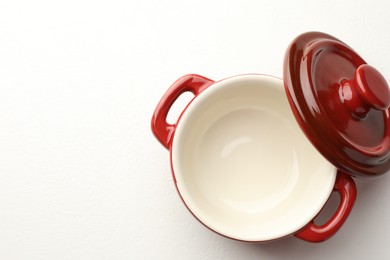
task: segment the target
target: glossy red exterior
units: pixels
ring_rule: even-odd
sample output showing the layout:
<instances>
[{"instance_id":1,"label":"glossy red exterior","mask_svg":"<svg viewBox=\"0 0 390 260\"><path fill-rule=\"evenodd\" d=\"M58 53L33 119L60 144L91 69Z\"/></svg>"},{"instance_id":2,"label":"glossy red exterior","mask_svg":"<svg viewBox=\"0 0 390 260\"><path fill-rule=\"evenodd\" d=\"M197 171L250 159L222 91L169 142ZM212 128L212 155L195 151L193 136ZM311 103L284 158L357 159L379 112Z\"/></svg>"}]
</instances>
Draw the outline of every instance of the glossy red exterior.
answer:
<instances>
[{"instance_id":1,"label":"glossy red exterior","mask_svg":"<svg viewBox=\"0 0 390 260\"><path fill-rule=\"evenodd\" d=\"M389 111L390 97L389 87L381 74L368 64L347 45L334 37L320 32L309 32L299 36L291 43L286 52L284 64L284 82L287 95L293 112L304 133L316 148L336 167L354 176L374 176L386 173L390 168L390 115Z\"/></svg>"},{"instance_id":2,"label":"glossy red exterior","mask_svg":"<svg viewBox=\"0 0 390 260\"><path fill-rule=\"evenodd\" d=\"M303 229L295 234L295 236L301 239L311 242L321 242L333 236L341 227L349 215L353 207L357 194L356 187L351 177L339 171L337 177L334 189L334 191L340 193L340 203L338 208L335 213L328 221L328 222L321 226L316 225L313 220Z\"/></svg>"}]
</instances>

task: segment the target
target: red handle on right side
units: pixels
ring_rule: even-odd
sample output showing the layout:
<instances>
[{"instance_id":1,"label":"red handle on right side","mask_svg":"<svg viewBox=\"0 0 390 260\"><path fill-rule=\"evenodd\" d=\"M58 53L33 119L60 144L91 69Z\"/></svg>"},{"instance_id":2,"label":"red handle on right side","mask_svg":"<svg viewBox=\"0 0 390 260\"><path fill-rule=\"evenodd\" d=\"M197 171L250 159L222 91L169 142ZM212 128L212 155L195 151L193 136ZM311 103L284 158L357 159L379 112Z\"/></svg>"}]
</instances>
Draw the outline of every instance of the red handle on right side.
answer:
<instances>
[{"instance_id":1,"label":"red handle on right side","mask_svg":"<svg viewBox=\"0 0 390 260\"><path fill-rule=\"evenodd\" d=\"M195 97L199 94L209 86L215 82L200 75L190 74L182 77L177 80L167 91L162 98L157 106L153 115L151 125L153 133L163 146L169 149L171 140L177 124L169 124L166 120L169 111L171 107L178 97L185 92L189 91L193 93Z\"/></svg>"},{"instance_id":2,"label":"red handle on right side","mask_svg":"<svg viewBox=\"0 0 390 260\"><path fill-rule=\"evenodd\" d=\"M327 223L321 226L316 225L313 220L302 230L293 235L299 238L309 242L321 242L328 239L336 233L341 227L349 215L353 207L357 194L356 187L354 182L351 177L342 172L338 170L338 172L335 184L334 191L339 192L341 199L340 204L337 210Z\"/></svg>"}]
</instances>

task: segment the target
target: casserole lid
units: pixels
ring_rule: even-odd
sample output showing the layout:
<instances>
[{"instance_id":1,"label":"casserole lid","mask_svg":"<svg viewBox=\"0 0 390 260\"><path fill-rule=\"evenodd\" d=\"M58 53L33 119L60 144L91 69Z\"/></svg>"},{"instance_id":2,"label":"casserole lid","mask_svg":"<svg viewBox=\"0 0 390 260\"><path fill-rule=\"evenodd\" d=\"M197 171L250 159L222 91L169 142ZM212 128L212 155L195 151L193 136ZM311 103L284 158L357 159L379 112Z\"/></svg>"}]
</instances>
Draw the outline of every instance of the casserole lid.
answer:
<instances>
[{"instance_id":1,"label":"casserole lid","mask_svg":"<svg viewBox=\"0 0 390 260\"><path fill-rule=\"evenodd\" d=\"M284 83L287 96L294 115L304 133L318 151L336 167L353 176L373 176L386 173L390 167L390 94L389 87L384 78L376 69L369 65L350 47L333 36L318 32L308 32L297 37L289 46L285 54L284 67Z\"/></svg>"}]
</instances>

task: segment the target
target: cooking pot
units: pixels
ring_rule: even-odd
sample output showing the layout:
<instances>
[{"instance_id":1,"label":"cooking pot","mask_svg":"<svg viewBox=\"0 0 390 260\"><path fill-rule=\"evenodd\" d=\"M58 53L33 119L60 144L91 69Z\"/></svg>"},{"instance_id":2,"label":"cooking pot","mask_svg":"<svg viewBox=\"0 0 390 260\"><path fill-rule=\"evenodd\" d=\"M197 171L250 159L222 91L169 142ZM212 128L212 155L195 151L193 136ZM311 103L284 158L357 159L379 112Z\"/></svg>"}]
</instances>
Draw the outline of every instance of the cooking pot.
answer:
<instances>
[{"instance_id":1,"label":"cooking pot","mask_svg":"<svg viewBox=\"0 0 390 260\"><path fill-rule=\"evenodd\" d=\"M383 174L389 167L389 151L388 124L390 96L386 82L377 70L368 65L344 43L327 34L312 32L297 37L288 48L285 59L284 80L270 76L254 74L236 76L215 82L207 78L192 74L182 77L170 87L157 106L152 119L152 130L157 138L170 152L172 171L177 190L184 203L193 215L208 228L224 236L241 241L256 242L270 241L290 235L312 242L324 241L336 233L351 212L356 196L356 188L351 176L371 176ZM184 110L175 124L167 123L166 118L171 106L181 94L189 90L195 96ZM334 215L323 225L315 225L314 220L329 198L333 191L340 193L340 203Z\"/></svg>"}]
</instances>

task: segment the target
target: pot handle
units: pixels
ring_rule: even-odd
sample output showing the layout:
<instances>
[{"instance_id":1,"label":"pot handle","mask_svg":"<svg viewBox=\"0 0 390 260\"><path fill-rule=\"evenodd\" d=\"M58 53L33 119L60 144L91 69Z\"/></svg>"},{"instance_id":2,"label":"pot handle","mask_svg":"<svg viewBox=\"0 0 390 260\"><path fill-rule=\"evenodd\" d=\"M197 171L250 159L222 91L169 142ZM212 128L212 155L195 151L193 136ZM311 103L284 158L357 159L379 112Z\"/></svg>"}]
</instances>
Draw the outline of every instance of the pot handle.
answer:
<instances>
[{"instance_id":1,"label":"pot handle","mask_svg":"<svg viewBox=\"0 0 390 260\"><path fill-rule=\"evenodd\" d=\"M165 148L169 149L172 137L176 127L176 124L169 124L166 120L169 111L171 107L180 95L188 91L192 92L195 96L194 99L204 90L209 86L215 82L200 75L193 74L189 74L184 76L180 78L175 82L171 86L164 95L158 104L154 112L151 123L151 127L153 132L156 137Z\"/></svg>"},{"instance_id":2,"label":"pot handle","mask_svg":"<svg viewBox=\"0 0 390 260\"><path fill-rule=\"evenodd\" d=\"M353 207L357 194L356 187L354 182L351 177L342 172L338 170L337 178L335 183L334 190L340 194L340 204L337 210L333 216L328 220L328 222L321 226L314 224L314 219L306 226L300 231L293 235L299 238L309 242L321 242L328 239L336 233L341 227L349 215Z\"/></svg>"}]
</instances>

